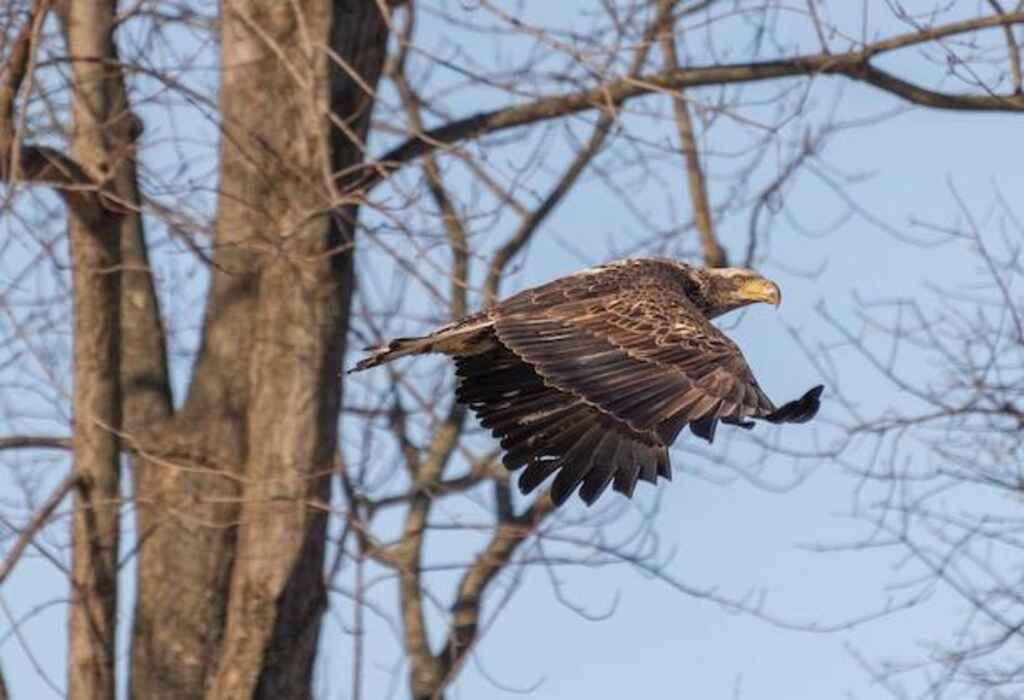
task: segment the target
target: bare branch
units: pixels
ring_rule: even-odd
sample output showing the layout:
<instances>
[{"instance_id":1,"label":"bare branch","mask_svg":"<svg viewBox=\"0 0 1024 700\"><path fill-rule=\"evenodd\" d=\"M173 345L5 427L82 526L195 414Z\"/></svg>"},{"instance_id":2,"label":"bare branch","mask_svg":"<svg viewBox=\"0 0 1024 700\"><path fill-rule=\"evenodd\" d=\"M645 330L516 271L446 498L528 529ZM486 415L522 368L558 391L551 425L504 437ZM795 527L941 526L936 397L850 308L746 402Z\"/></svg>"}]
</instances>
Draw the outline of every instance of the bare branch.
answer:
<instances>
[{"instance_id":1,"label":"bare branch","mask_svg":"<svg viewBox=\"0 0 1024 700\"><path fill-rule=\"evenodd\" d=\"M466 288L469 269L469 253L466 232L461 220L444 185L440 168L432 153L424 157L423 169L426 176L428 188L439 210L452 253L450 304L451 318L460 318L467 313L467 299ZM425 133L421 110L421 99L409 82L406 72L406 60L415 24L416 4L409 4L406 8L406 19L399 41L400 49L389 75L398 89L413 134L418 135Z\"/></svg>"},{"instance_id":2,"label":"bare branch","mask_svg":"<svg viewBox=\"0 0 1024 700\"><path fill-rule=\"evenodd\" d=\"M594 127L587 142L566 169L540 205L526 216L515 231L495 253L490 264L484 286L484 306L490 306L497 301L500 283L508 265L530 240L538 228L562 200L605 144L608 134L617 117L614 105L605 104L601 108L601 115ZM646 28L643 39L634 52L628 75L635 78L642 71L653 44L654 38L663 20L659 15Z\"/></svg>"},{"instance_id":3,"label":"bare branch","mask_svg":"<svg viewBox=\"0 0 1024 700\"><path fill-rule=\"evenodd\" d=\"M748 229L748 243L743 265L749 267L754 266L759 238L759 222L763 211L772 206L772 202L776 199L788 181L800 170L800 166L810 157L814 155L818 146L818 139L808 135L803 141L801 148L786 164L772 181L759 193L749 218Z\"/></svg>"},{"instance_id":4,"label":"bare branch","mask_svg":"<svg viewBox=\"0 0 1024 700\"><path fill-rule=\"evenodd\" d=\"M77 486L79 479L78 475L68 474L42 504L39 509L29 522L24 526L4 560L0 564L0 586L13 570L21 556L32 540L46 525L53 513L69 492Z\"/></svg>"},{"instance_id":5,"label":"bare branch","mask_svg":"<svg viewBox=\"0 0 1024 700\"><path fill-rule=\"evenodd\" d=\"M402 551L399 578L400 606L405 649L410 665L410 686L415 698L430 698L434 696L437 688L443 687L444 674L439 662L430 650L424 606L424 598L420 567L424 534L430 501L429 497L422 493L415 496L405 519L401 545Z\"/></svg>"},{"instance_id":6,"label":"bare branch","mask_svg":"<svg viewBox=\"0 0 1024 700\"><path fill-rule=\"evenodd\" d=\"M727 263L727 256L716 235L709 202L705 175L700 160L688 103L683 89L679 89L672 99L681 148L683 154L695 224L700 237L704 263L709 267L725 267ZM675 0L659 0L660 12L665 18L660 37L660 41L667 71L679 70L679 63L675 43L675 31L670 19L672 7L676 4Z\"/></svg>"},{"instance_id":7,"label":"bare branch","mask_svg":"<svg viewBox=\"0 0 1024 700\"><path fill-rule=\"evenodd\" d=\"M42 29L42 25L50 8L50 0L39 0L33 7L32 11L15 40L9 58L2 71L3 80L0 84L0 182L40 184L52 186L77 216L85 221L96 222L104 216L113 214L98 194L100 187L86 171L70 157L52 148L19 143L15 126L15 102L24 80L28 74L34 49Z\"/></svg>"},{"instance_id":8,"label":"bare branch","mask_svg":"<svg viewBox=\"0 0 1024 700\"><path fill-rule=\"evenodd\" d=\"M28 70L34 46L38 39L42 23L49 9L49 0L38 0L33 7L31 12L14 42L7 63L0 74L4 77L0 85L0 151L6 154L8 149L15 139L13 125L15 100Z\"/></svg>"},{"instance_id":9,"label":"bare branch","mask_svg":"<svg viewBox=\"0 0 1024 700\"><path fill-rule=\"evenodd\" d=\"M72 448L72 439L59 437L47 436L29 436L16 436L0 437L0 450L13 449L46 449L69 450Z\"/></svg>"},{"instance_id":10,"label":"bare branch","mask_svg":"<svg viewBox=\"0 0 1024 700\"><path fill-rule=\"evenodd\" d=\"M926 107L959 111L1009 111L1014 112L1024 110L1024 94L1003 95L970 95L950 94L927 89L913 84L874 66L868 62L855 69L842 72L904 99L911 103Z\"/></svg>"},{"instance_id":11,"label":"bare branch","mask_svg":"<svg viewBox=\"0 0 1024 700\"><path fill-rule=\"evenodd\" d=\"M453 617L451 631L438 659L442 680L447 683L457 671L476 641L484 592L497 574L505 568L518 548L554 510L554 505L549 495L545 493L534 501L526 511L512 521L499 524L489 543L478 555L473 565L466 570L460 582L457 596L452 608ZM442 686L434 690L435 694L440 692Z\"/></svg>"},{"instance_id":12,"label":"bare branch","mask_svg":"<svg viewBox=\"0 0 1024 700\"><path fill-rule=\"evenodd\" d=\"M613 112L607 111L600 117L583 149L581 149L540 205L532 210L503 245L495 253L489 267L484 287L484 307L491 305L497 301L501 280L509 264L528 242L546 218L557 206L602 147L615 118Z\"/></svg>"},{"instance_id":13,"label":"bare branch","mask_svg":"<svg viewBox=\"0 0 1024 700\"><path fill-rule=\"evenodd\" d=\"M1022 78L1021 53L1012 27L1008 25L1003 25L1003 32L1007 43L1008 57L1015 95L1024 93L1024 78ZM989 0L989 3L998 15L1006 15L1000 3L999 0Z\"/></svg>"},{"instance_id":14,"label":"bare branch","mask_svg":"<svg viewBox=\"0 0 1024 700\"><path fill-rule=\"evenodd\" d=\"M430 130L399 145L354 176L346 188L349 192L370 190L407 162L453 143L529 124L561 117L587 110L619 105L632 98L660 91L682 90L695 87L766 81L789 77L824 75L838 75L871 84L915 104L942 109L977 111L1024 111L1024 95L965 95L944 93L913 85L872 66L869 59L884 53L976 30L1024 23L1024 11L957 22L868 44L860 51L837 54L818 53L781 60L665 70L640 78L627 77L589 89L471 116Z\"/></svg>"},{"instance_id":15,"label":"bare branch","mask_svg":"<svg viewBox=\"0 0 1024 700\"><path fill-rule=\"evenodd\" d=\"M806 0L809 15L810 15L814 29L819 41L823 53L830 53L826 36L825 29L819 16L816 7L816 0Z\"/></svg>"}]
</instances>

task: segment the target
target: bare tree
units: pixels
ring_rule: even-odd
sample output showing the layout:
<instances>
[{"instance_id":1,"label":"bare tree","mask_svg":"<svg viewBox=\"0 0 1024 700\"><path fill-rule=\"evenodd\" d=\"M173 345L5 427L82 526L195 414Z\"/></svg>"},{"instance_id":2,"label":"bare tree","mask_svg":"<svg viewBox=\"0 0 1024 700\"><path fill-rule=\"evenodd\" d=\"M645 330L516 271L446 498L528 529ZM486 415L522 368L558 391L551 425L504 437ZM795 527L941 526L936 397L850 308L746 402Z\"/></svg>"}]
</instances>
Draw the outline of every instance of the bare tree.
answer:
<instances>
[{"instance_id":1,"label":"bare tree","mask_svg":"<svg viewBox=\"0 0 1024 700\"><path fill-rule=\"evenodd\" d=\"M892 12L907 30L877 39L868 26L857 37L813 3L794 14L772 2L586 2L566 26L487 0L472 5L376 0L224 0L216 17L202 3L21 0L0 11L4 34L0 113L0 177L5 183L3 326L4 435L0 440L16 501L7 503L2 583L29 548L48 558L69 581L67 691L74 698L115 697L119 584L134 581L128 693L145 698L309 697L315 694L314 668L325 610L350 612L354 644L351 695L362 694L365 616L394 620L414 698L441 697L528 567L627 560L690 594L770 618L760 607L673 579L658 568L649 512L613 505L589 515L555 516L548 497L524 502L511 488L491 445L449 398L451 378L437 363L410 364L348 386L343 410L341 371L349 337L369 344L399 328L454 317L493 300L558 207L593 183L635 215L637 227L600 252L701 255L707 263L769 261L770 211L806 165L820 161L827 140L861 123L812 106L811 93L828 75L868 85L925 108L1022 112L1019 57L1012 31L1024 14L995 7L967 18ZM879 66L886 56L921 49L951 72L919 85ZM688 191L693 216L645 211L632 194L639 188L661 187L669 203ZM457 542L466 557L440 561L427 536ZM792 21L822 44L808 53L789 40ZM747 234L727 241L719 231L730 220L748 221ZM42 535L64 526L72 537L66 550ZM1002 53L991 60L993 34Z\"/></svg>"},{"instance_id":2,"label":"bare tree","mask_svg":"<svg viewBox=\"0 0 1024 700\"><path fill-rule=\"evenodd\" d=\"M843 547L895 552L899 575L894 585L923 599L931 597L935 609L957 611L960 619L948 613L949 633L925 642L916 657L891 659L857 648L852 652L879 683L897 698L1007 698L1019 695L1024 676L1020 661L1024 599L1020 596L1022 463L1024 323L1019 287L1024 269L1019 258L1023 229L1020 208L998 193L983 216L972 210L951 182L950 193L962 215L954 225L918 220L915 232L921 244L953 246L967 266L936 281L926 297L860 300L861 327L838 322L826 307L821 316L839 336L818 359L826 369L841 360L849 368L859 356L890 386L901 400L867 403L850 387L840 393L846 436L836 457L858 482L855 515L870 523L869 535Z\"/></svg>"}]
</instances>

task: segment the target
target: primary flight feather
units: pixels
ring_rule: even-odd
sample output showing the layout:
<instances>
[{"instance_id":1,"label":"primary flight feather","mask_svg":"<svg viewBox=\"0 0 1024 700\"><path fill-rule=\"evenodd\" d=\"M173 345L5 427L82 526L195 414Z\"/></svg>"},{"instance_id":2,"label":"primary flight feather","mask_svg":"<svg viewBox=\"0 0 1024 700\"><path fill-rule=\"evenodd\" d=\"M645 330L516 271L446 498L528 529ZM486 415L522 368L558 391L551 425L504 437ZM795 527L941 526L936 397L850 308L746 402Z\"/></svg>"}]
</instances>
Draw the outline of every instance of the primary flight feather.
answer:
<instances>
[{"instance_id":1,"label":"primary flight feather","mask_svg":"<svg viewBox=\"0 0 1024 700\"><path fill-rule=\"evenodd\" d=\"M457 400L471 407L484 427L490 429L505 451L503 462L512 471L523 467L518 487L527 494L556 473L550 496L559 505L576 491L589 506L610 486L630 497L638 479L656 483L658 477L672 478L668 448L687 425L695 435L712 442L718 422L750 428L755 418L775 423L806 422L816 415L823 386L815 386L798 399L777 408L759 386L738 347L709 320L757 301L779 305L782 296L776 284L745 268L702 268L671 260L637 259L616 262L579 272L517 294L484 311L462 318L420 338L399 338L376 348L351 371L364 370L403 356L436 352L454 357L458 377Z\"/></svg>"}]
</instances>

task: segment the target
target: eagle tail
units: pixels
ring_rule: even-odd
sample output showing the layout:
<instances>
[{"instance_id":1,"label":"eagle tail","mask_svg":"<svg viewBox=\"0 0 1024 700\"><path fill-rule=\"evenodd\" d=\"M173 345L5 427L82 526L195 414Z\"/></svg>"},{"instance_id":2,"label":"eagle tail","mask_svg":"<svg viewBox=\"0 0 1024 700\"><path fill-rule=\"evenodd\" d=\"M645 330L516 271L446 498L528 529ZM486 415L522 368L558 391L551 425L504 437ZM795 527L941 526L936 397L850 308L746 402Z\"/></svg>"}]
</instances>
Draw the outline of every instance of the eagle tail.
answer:
<instances>
[{"instance_id":1,"label":"eagle tail","mask_svg":"<svg viewBox=\"0 0 1024 700\"><path fill-rule=\"evenodd\" d=\"M402 357L436 352L456 356L475 354L491 349L496 345L491 328L492 324L485 311L452 322L425 336L417 337L397 338L385 344L368 347L364 350L372 354L357 363L348 373L369 369Z\"/></svg>"},{"instance_id":2,"label":"eagle tail","mask_svg":"<svg viewBox=\"0 0 1024 700\"><path fill-rule=\"evenodd\" d=\"M434 343L432 337L416 337L412 338L397 338L385 344L367 347L365 351L372 354L361 360L353 368L346 370L348 374L372 368L404 356L428 353L434 351Z\"/></svg>"}]
</instances>

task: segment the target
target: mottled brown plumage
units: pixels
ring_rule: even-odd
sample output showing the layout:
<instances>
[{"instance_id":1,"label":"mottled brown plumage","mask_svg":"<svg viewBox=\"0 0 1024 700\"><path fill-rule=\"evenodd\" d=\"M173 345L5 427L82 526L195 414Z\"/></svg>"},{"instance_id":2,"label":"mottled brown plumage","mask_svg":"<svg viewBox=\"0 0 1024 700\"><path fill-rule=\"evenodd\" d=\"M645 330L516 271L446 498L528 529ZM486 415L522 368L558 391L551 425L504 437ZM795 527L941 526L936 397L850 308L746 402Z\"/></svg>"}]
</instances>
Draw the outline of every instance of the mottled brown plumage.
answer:
<instances>
[{"instance_id":1,"label":"mottled brown plumage","mask_svg":"<svg viewBox=\"0 0 1024 700\"><path fill-rule=\"evenodd\" d=\"M577 273L515 295L489 309L450 324L425 337L399 339L377 348L352 371L366 369L405 355L438 352L454 356L459 380L456 399L470 406L505 449L504 463L511 471L525 467L519 479L520 489L527 494L556 472L550 495L560 505L576 490L589 505L609 486L630 497L638 479L656 483L658 477L672 478L668 449L685 426L711 443L719 421L750 428L754 418L775 422L806 422L817 413L822 386L814 387L799 399L777 408L761 389L737 346L710 322L712 318L754 302L780 303L779 287L749 269L704 269L669 260L640 259L621 261Z\"/></svg>"}]
</instances>

